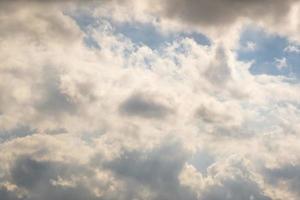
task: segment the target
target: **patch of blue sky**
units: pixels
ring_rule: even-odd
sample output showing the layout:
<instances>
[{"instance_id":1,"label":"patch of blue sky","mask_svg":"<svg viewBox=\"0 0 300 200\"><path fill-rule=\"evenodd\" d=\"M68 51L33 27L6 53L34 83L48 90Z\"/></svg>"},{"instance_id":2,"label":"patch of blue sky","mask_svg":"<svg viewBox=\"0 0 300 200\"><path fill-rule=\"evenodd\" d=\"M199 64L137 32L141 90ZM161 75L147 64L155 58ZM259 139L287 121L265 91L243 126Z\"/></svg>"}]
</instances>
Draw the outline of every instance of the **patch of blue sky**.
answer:
<instances>
[{"instance_id":1,"label":"patch of blue sky","mask_svg":"<svg viewBox=\"0 0 300 200\"><path fill-rule=\"evenodd\" d=\"M73 13L69 13L68 15L73 18L82 31L86 33L85 43L88 47L96 48L100 48L101 44L99 44L94 40L89 32L91 28L96 28L105 29L106 26L110 25L112 30L116 34L120 34L127 38L137 45L145 45L153 49L158 49L162 46L166 44L182 38L190 38L199 44L208 46L211 45L210 39L203 34L196 32L184 32L164 34L158 30L159 29L152 24L148 23L130 22L118 23L114 23L111 19L107 18L97 18L93 16L90 12L80 10Z\"/></svg>"},{"instance_id":2,"label":"patch of blue sky","mask_svg":"<svg viewBox=\"0 0 300 200\"><path fill-rule=\"evenodd\" d=\"M34 134L36 130L24 125L18 125L18 126L10 130L6 130L0 129L0 143L11 140L12 139L18 138L25 137L29 135L33 135Z\"/></svg>"},{"instance_id":3,"label":"patch of blue sky","mask_svg":"<svg viewBox=\"0 0 300 200\"><path fill-rule=\"evenodd\" d=\"M98 49L102 49L100 45L95 39L90 32L91 28L95 28L101 26L101 20L97 20L92 14L86 10L76 10L76 11L71 13L67 13L76 23L85 34L83 41L86 46L90 48Z\"/></svg>"},{"instance_id":4,"label":"patch of blue sky","mask_svg":"<svg viewBox=\"0 0 300 200\"><path fill-rule=\"evenodd\" d=\"M164 34L159 31L155 26L149 23L146 23L128 22L126 23L117 24L114 26L116 32L121 34L130 39L133 43L145 45L151 48L152 49L157 49L164 45L164 44L169 43L180 38L185 38L185 37L193 39L196 42L201 45L204 45L209 46L211 43L208 37L207 37L203 34L194 32L188 33L185 32L175 33Z\"/></svg>"},{"instance_id":5,"label":"patch of blue sky","mask_svg":"<svg viewBox=\"0 0 300 200\"><path fill-rule=\"evenodd\" d=\"M65 14L71 17L75 21L82 31L87 32L90 26L94 27L98 26L98 21L93 15L91 11L87 10L80 10L80 9L72 12L66 13Z\"/></svg>"},{"instance_id":6,"label":"patch of blue sky","mask_svg":"<svg viewBox=\"0 0 300 200\"><path fill-rule=\"evenodd\" d=\"M205 150L201 150L203 151L197 151L188 161L188 163L194 166L197 170L198 171L202 173L202 175L206 176L208 171L208 169L215 161L215 160L214 156L207 151Z\"/></svg>"},{"instance_id":7,"label":"patch of blue sky","mask_svg":"<svg viewBox=\"0 0 300 200\"><path fill-rule=\"evenodd\" d=\"M83 40L85 41L83 41L87 47L94 49L101 49L101 48L98 42L90 35L86 35Z\"/></svg>"},{"instance_id":8,"label":"patch of blue sky","mask_svg":"<svg viewBox=\"0 0 300 200\"><path fill-rule=\"evenodd\" d=\"M87 28L88 27L92 25L92 26L96 24L96 22L95 18L89 15L82 13L84 14L76 15L75 14L74 18L77 23L82 30L86 30Z\"/></svg>"},{"instance_id":9,"label":"patch of blue sky","mask_svg":"<svg viewBox=\"0 0 300 200\"><path fill-rule=\"evenodd\" d=\"M287 51L287 47L291 45L298 48L295 44L291 44L288 39L280 36L279 35L269 34L260 29L248 28L243 31L240 38L240 48L237 52L238 59L244 61L253 61L253 64L250 69L250 72L255 75L260 74L265 74L278 76L278 75L290 77L298 79L300 78L300 56L299 52Z\"/></svg>"}]
</instances>

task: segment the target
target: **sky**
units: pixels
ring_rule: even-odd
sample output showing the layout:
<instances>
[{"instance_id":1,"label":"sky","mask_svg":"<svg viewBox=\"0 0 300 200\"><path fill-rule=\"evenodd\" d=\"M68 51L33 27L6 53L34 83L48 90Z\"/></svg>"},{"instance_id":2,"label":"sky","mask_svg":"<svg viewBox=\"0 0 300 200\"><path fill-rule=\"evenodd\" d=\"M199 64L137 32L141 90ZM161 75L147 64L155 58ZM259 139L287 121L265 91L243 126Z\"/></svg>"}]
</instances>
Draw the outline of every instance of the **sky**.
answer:
<instances>
[{"instance_id":1,"label":"sky","mask_svg":"<svg viewBox=\"0 0 300 200\"><path fill-rule=\"evenodd\" d=\"M0 0L0 200L300 200L300 15L300 0L141 0Z\"/></svg>"}]
</instances>

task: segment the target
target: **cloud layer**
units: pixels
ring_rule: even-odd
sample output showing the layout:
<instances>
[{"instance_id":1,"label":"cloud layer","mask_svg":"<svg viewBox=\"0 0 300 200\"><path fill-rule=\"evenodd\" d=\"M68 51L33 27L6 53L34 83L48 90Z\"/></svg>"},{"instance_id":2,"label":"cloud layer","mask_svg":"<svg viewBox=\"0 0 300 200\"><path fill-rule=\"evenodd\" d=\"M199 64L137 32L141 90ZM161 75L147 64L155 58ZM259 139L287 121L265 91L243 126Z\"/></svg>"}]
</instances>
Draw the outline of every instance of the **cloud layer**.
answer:
<instances>
[{"instance_id":1,"label":"cloud layer","mask_svg":"<svg viewBox=\"0 0 300 200\"><path fill-rule=\"evenodd\" d=\"M299 139L300 121L299 100L300 88L298 80L280 76L254 75L249 72L251 64L237 59L236 53L231 44L237 42L235 37L224 40L217 37L211 37L211 44L202 45L190 36L177 37L155 49L141 43L136 43L114 28L121 23L149 23L158 29L164 25L171 31L181 31L188 26L198 30L204 27L220 30L228 26L228 31L224 35L234 32L239 36L240 32L234 25L248 19L264 24L266 30L286 35L291 41L299 39L295 33L297 23L288 20L291 24L283 34L272 22L279 20L279 24L290 16L297 16L297 1L283 1L172 1L166 0L150 8L147 0L134 4L130 2L91 2L86 6L78 2L54 2L41 3L37 1L1 2L0 15L0 126L0 199L7 200L69 200L107 200L111 199L130 200L134 199L151 200L197 200L241 199L258 200L285 199L298 200L300 154ZM174 29L173 25L183 23L180 29ZM160 34L169 34L162 29Z\"/></svg>"}]
</instances>

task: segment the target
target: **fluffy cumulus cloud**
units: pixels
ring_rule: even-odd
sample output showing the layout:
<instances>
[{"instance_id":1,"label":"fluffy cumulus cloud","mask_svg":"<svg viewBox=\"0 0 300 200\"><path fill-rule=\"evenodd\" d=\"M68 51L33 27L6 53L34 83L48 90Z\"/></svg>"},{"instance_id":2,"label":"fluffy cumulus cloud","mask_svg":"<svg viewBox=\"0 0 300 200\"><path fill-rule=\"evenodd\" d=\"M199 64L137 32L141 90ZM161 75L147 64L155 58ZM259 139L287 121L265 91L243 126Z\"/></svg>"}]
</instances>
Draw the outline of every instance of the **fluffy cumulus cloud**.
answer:
<instances>
[{"instance_id":1,"label":"fluffy cumulus cloud","mask_svg":"<svg viewBox=\"0 0 300 200\"><path fill-rule=\"evenodd\" d=\"M238 60L237 52L242 31L249 26L259 27L267 33L285 37L290 44L282 49L283 53L297 55L299 43L299 1L293 0L280 1L274 0L253 1L231 0L208 0L118 1L0 1L0 200L108 200L112 199L129 200L137 199L144 200L281 200L285 199L299 200L300 174L300 104L300 85L297 76L282 75L252 74L250 69L255 61ZM271 68L285 70L289 68L290 56L284 54L272 58ZM142 35L150 38L147 45L140 41L137 34L128 33L127 25L148 30L157 35ZM261 45L256 41L247 41L247 51L255 52ZM198 38L207 37L209 41L204 44ZM153 41L162 41L157 45L148 45Z\"/></svg>"}]
</instances>

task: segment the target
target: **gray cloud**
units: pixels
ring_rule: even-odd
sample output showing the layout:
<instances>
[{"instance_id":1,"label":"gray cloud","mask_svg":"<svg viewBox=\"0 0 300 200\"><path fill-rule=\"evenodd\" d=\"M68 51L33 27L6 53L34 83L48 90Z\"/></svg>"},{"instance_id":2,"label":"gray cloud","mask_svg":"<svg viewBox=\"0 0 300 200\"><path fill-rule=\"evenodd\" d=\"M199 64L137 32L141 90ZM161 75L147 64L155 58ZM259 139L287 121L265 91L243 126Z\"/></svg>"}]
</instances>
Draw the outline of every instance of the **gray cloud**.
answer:
<instances>
[{"instance_id":1,"label":"gray cloud","mask_svg":"<svg viewBox=\"0 0 300 200\"><path fill-rule=\"evenodd\" d=\"M82 182L70 187L62 185L56 185L51 182L60 178L69 179L73 176L83 175L89 177L91 177L93 173L86 168L77 165L73 162L71 165L60 162L46 161L39 161L32 158L28 155L17 158L11 169L10 174L11 178L11 182L15 184L20 188L25 188L29 192L28 195L25 195L24 199L29 200L37 200L41 199L46 200L75 200L92 199L90 200L99 199L93 193L88 186L87 183ZM8 198L12 195L8 193Z\"/></svg>"},{"instance_id":2,"label":"gray cloud","mask_svg":"<svg viewBox=\"0 0 300 200\"><path fill-rule=\"evenodd\" d=\"M300 189L300 166L299 164L293 165L289 164L286 164L286 165L279 167L271 169L268 169L268 168L264 170L264 174L268 182L271 184L279 186L280 181L284 181L288 187L288 191L289 189L295 196L299 196L300 194L299 187Z\"/></svg>"},{"instance_id":3,"label":"gray cloud","mask_svg":"<svg viewBox=\"0 0 300 200\"><path fill-rule=\"evenodd\" d=\"M35 105L37 110L39 110L39 112L43 114L47 117L52 117L56 118L59 117L65 113L70 114L75 114L77 111L78 106L73 102L71 97L67 96L69 95L64 93L63 92L60 86L61 82L60 80L60 76L59 72L57 72L55 68L50 66L48 67L44 67L43 77L42 82L40 89L42 94L43 94L41 100Z\"/></svg>"},{"instance_id":4,"label":"gray cloud","mask_svg":"<svg viewBox=\"0 0 300 200\"><path fill-rule=\"evenodd\" d=\"M20 3L2 3L0 17L1 54L0 81L0 134L0 200L130 200L134 199L161 200L217 200L221 199L236 200L246 199L269 200L257 178L261 178L276 186L284 179L292 193L299 194L299 165L267 170L259 174L254 170L258 160L267 165L265 157L277 157L276 151L271 155L261 146L264 140L276 144L276 135L282 135L278 149L284 148L287 154L298 156L297 148L291 148L289 144L297 140L297 126L293 127L293 139L285 141L291 134L285 134L284 127L293 124L299 124L299 112L286 108L294 102L299 102L299 88L281 78L252 76L245 67L236 62L234 53L212 45L204 47L187 38L174 41L157 51L142 45L133 43L123 35L116 34L112 27L99 29L92 26L83 34L66 12L79 8L74 3L68 10L65 4L42 4L26 1ZM160 17L166 17L192 24L211 26L228 25L243 17L262 19L281 11L273 20L282 18L293 0L281 1L249 1L228 0L196 1L166 0ZM251 169L231 163L223 165L227 158L233 155L249 158ZM101 49L87 48L82 40L84 34L92 37L101 45ZM232 98L231 85L237 85L237 91L252 90L244 99ZM129 13L124 3L120 8L117 0L113 3L121 19L124 11ZM256 133L252 138L236 136L248 131L247 127ZM134 91L152 91L163 96L138 93ZM143 72L149 58L153 67ZM119 94L131 94L120 103ZM208 148L192 159L193 152ZM147 119L165 120L161 123L151 123ZM284 126L275 119L277 114L286 124ZM106 20L103 26L114 26ZM179 142L165 141L175 137ZM142 3L130 11L143 7ZM183 46L187 51L176 51ZM258 150L247 148L254 145ZM251 177L252 173L258 176Z\"/></svg>"},{"instance_id":5,"label":"gray cloud","mask_svg":"<svg viewBox=\"0 0 300 200\"><path fill-rule=\"evenodd\" d=\"M170 141L162 144L155 149L143 152L133 151L126 151L119 157L110 161L94 162L95 158L92 157L90 165L78 165L74 163L65 163L61 161L39 160L32 155L21 155L14 161L10 169L8 181L16 185L18 189L28 191L19 199L34 200L50 200L54 199L59 200L78 200L89 199L93 200L112 199L119 199L128 200L145 197L141 191L149 190L151 199L156 200L164 199L169 200L182 200L180 199L196 200L197 198L194 192L180 184L178 177L189 155L179 142ZM123 188L118 188L114 191L110 191L111 183L107 184L105 179L95 179L96 175L96 169L103 172L108 171L112 172L111 176L124 183ZM4 186L0 191L7 200L13 199L17 200L14 195L17 191L8 191ZM72 186L61 184L53 184L53 181L59 181L60 179L73 182ZM95 188L103 191L101 195L97 196L94 191Z\"/></svg>"},{"instance_id":6,"label":"gray cloud","mask_svg":"<svg viewBox=\"0 0 300 200\"><path fill-rule=\"evenodd\" d=\"M34 134L35 130L25 125L17 125L17 126L11 129L7 130L0 130L0 142L2 142L15 139L21 137L29 136L30 135Z\"/></svg>"},{"instance_id":7,"label":"gray cloud","mask_svg":"<svg viewBox=\"0 0 300 200\"><path fill-rule=\"evenodd\" d=\"M0 186L0 194L1 200L25 200L25 198L21 197L20 197L13 191L11 191L6 188L2 186L1 188Z\"/></svg>"},{"instance_id":8,"label":"gray cloud","mask_svg":"<svg viewBox=\"0 0 300 200\"><path fill-rule=\"evenodd\" d=\"M205 76L209 82L210 81L213 84L219 86L223 86L231 79L231 75L232 75L231 69L228 63L228 59L225 51L224 48L220 47L217 49L216 50L215 54L215 58L210 64L210 65L205 72Z\"/></svg>"},{"instance_id":9,"label":"gray cloud","mask_svg":"<svg viewBox=\"0 0 300 200\"><path fill-rule=\"evenodd\" d=\"M125 152L121 157L106 164L104 166L114 172L117 176L126 181L128 186L132 187L127 190L131 190L141 185L148 187L153 194L153 199L158 200L162 199L171 200L177 200L184 199L191 200L197 199L195 194L180 184L178 177L188 157L188 155L179 143L174 143L170 143L164 144L160 147L149 152L139 152L135 151L131 152ZM130 184L132 182L132 186Z\"/></svg>"},{"instance_id":10,"label":"gray cloud","mask_svg":"<svg viewBox=\"0 0 300 200\"><path fill-rule=\"evenodd\" d=\"M157 102L154 100L152 100L150 96L146 96L142 94L134 94L131 96L122 103L119 108L120 113L129 116L136 116L144 118L153 118L160 119L164 118L171 113L171 111L168 107L161 103Z\"/></svg>"},{"instance_id":11,"label":"gray cloud","mask_svg":"<svg viewBox=\"0 0 300 200\"><path fill-rule=\"evenodd\" d=\"M220 124L225 123L231 120L231 116L224 113L221 113L216 111L212 109L207 107L208 106L202 106L199 108L198 109L196 113L196 116L203 120L204 122L209 123L216 124Z\"/></svg>"},{"instance_id":12,"label":"gray cloud","mask_svg":"<svg viewBox=\"0 0 300 200\"><path fill-rule=\"evenodd\" d=\"M245 178L239 177L241 178L229 179L223 180L220 185L217 185L206 188L206 191L203 192L202 197L203 200L221 200L225 199L232 200L242 200L240 199L251 200L253 199L258 200L271 200L273 199L265 195L264 194L259 187L256 182L254 182Z\"/></svg>"},{"instance_id":13,"label":"gray cloud","mask_svg":"<svg viewBox=\"0 0 300 200\"><path fill-rule=\"evenodd\" d=\"M168 17L180 19L182 21L192 24L198 24L206 26L225 26L233 23L239 19L243 17L250 18L256 20L272 19L274 22L281 19L285 16L289 9L292 3L298 0L288 0L284 1L278 0L254 0L250 1L244 0L173 0L167 0L163 2L163 7L162 14Z\"/></svg>"}]
</instances>

